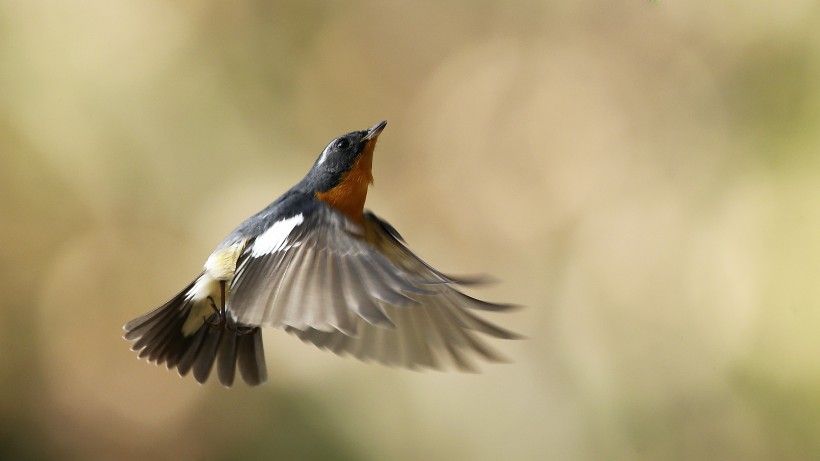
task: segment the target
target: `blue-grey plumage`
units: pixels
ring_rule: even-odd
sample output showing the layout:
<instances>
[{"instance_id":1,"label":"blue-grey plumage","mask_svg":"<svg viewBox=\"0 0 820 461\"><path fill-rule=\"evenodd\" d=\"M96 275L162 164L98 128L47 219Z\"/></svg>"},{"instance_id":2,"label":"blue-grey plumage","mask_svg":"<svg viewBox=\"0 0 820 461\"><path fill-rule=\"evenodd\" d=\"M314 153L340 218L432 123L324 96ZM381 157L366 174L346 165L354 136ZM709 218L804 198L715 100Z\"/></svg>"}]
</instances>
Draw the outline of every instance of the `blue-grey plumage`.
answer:
<instances>
[{"instance_id":1,"label":"blue-grey plumage","mask_svg":"<svg viewBox=\"0 0 820 461\"><path fill-rule=\"evenodd\" d=\"M458 279L441 273L416 256L393 227L364 208L368 186L372 181L372 159L376 140L386 125L383 121L372 128L343 135L328 144L303 180L261 211L242 223L223 240L207 259L202 274L166 304L125 324L125 338L133 341L142 358L177 369L182 376L191 371L198 382L207 381L215 362L219 379L224 386L233 385L236 367L248 385L264 383L267 375L260 327L281 328L325 350L407 368L441 368L444 356L461 370L474 368L467 357L471 352L491 361L502 360L475 335L476 331L495 338L512 339L518 336L480 318L473 310L502 311L513 306L490 303L469 297L458 290L457 285L480 283L480 279Z\"/></svg>"}]
</instances>

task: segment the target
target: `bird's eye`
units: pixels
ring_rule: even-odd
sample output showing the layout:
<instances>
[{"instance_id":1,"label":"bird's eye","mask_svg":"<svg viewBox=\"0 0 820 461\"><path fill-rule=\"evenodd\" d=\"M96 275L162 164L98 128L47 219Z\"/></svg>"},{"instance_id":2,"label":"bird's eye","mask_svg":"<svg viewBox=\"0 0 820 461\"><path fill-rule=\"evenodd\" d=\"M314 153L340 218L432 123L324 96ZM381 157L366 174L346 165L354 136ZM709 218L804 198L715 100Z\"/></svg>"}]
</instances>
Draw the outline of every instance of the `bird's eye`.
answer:
<instances>
[{"instance_id":1,"label":"bird's eye","mask_svg":"<svg viewBox=\"0 0 820 461\"><path fill-rule=\"evenodd\" d=\"M343 138L338 140L337 140L334 146L335 149L340 150L344 150L350 147L350 142L347 138Z\"/></svg>"}]
</instances>

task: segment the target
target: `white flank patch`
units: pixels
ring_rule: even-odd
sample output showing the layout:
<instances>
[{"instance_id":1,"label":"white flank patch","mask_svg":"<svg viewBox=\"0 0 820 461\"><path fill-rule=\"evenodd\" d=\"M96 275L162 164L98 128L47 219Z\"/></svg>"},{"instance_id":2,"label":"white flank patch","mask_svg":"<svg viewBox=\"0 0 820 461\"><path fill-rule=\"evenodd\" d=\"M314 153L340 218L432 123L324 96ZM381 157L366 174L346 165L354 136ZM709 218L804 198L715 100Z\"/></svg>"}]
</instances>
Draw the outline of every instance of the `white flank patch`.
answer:
<instances>
[{"instance_id":1,"label":"white flank patch","mask_svg":"<svg viewBox=\"0 0 820 461\"><path fill-rule=\"evenodd\" d=\"M231 280L234 275L237 261L244 247L245 242L244 240L214 251L209 257L204 266L205 272L217 280Z\"/></svg>"},{"instance_id":2,"label":"white flank patch","mask_svg":"<svg viewBox=\"0 0 820 461\"><path fill-rule=\"evenodd\" d=\"M200 301L219 292L219 285L218 281L206 272L198 278L193 286L186 295L187 299L196 302Z\"/></svg>"},{"instance_id":3,"label":"white flank patch","mask_svg":"<svg viewBox=\"0 0 820 461\"><path fill-rule=\"evenodd\" d=\"M293 229L305 220L301 213L292 217L278 221L256 239L251 249L251 257L258 257L278 251L282 250L287 242L287 238Z\"/></svg>"}]
</instances>

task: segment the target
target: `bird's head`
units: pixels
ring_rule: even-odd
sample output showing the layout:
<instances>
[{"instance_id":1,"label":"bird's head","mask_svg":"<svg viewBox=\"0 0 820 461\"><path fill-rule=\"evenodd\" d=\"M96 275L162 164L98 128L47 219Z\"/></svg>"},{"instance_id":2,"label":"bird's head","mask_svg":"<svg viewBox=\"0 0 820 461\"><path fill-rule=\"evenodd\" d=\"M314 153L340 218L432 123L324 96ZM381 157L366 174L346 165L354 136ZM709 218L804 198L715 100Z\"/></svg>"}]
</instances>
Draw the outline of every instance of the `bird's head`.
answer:
<instances>
[{"instance_id":1,"label":"bird's head","mask_svg":"<svg viewBox=\"0 0 820 461\"><path fill-rule=\"evenodd\" d=\"M387 122L383 121L368 129L349 133L336 138L328 144L302 182L303 189L313 194L315 198L333 207L355 222L361 222L368 186L373 182L372 169L373 152L379 135L386 126Z\"/></svg>"},{"instance_id":2,"label":"bird's head","mask_svg":"<svg viewBox=\"0 0 820 461\"><path fill-rule=\"evenodd\" d=\"M373 151L378 137L388 122L383 121L368 129L351 132L338 137L330 142L324 149L307 175L305 180L315 193L327 193L351 180L357 182L364 180L368 184L372 182L372 175L371 171Z\"/></svg>"}]
</instances>

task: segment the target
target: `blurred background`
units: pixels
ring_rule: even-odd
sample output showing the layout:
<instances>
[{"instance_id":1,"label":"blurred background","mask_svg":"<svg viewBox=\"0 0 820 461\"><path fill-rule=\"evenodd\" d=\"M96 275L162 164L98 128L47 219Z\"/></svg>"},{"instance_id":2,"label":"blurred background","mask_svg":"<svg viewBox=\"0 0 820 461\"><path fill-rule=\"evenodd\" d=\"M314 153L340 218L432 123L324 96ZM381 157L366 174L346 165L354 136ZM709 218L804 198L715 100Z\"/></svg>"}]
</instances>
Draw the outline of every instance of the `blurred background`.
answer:
<instances>
[{"instance_id":1,"label":"blurred background","mask_svg":"<svg viewBox=\"0 0 820 461\"><path fill-rule=\"evenodd\" d=\"M4 0L0 2L0 238L2 309L0 317L0 459L81 460L207 459L448 460L820 459L820 399L820 7L817 2L539 1L182 1ZM501 282L470 293L485 299L523 304L525 309L488 318L529 337L526 341L492 343L513 363L483 365L481 374L419 373L364 364L317 350L278 330L265 332L270 382L261 388L205 386L137 359L121 336L122 323L166 301L198 274L206 256L233 227L301 179L327 142L339 134L371 126L384 118L390 121L377 149L368 206L397 227L420 255L445 272L493 274Z\"/></svg>"}]
</instances>

